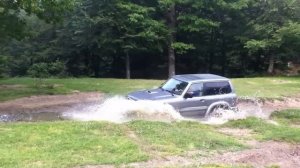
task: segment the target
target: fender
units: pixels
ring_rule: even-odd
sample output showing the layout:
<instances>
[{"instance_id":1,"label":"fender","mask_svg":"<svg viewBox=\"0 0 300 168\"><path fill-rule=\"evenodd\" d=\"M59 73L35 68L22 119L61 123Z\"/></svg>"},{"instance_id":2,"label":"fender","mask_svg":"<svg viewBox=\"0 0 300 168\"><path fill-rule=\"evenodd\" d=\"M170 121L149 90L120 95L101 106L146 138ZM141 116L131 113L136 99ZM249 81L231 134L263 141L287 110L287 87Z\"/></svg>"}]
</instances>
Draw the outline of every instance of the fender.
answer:
<instances>
[{"instance_id":1,"label":"fender","mask_svg":"<svg viewBox=\"0 0 300 168\"><path fill-rule=\"evenodd\" d=\"M205 114L205 117L207 117L209 113L214 107L219 106L221 105L230 107L229 103L225 101L217 101L219 102L215 102L210 105Z\"/></svg>"}]
</instances>

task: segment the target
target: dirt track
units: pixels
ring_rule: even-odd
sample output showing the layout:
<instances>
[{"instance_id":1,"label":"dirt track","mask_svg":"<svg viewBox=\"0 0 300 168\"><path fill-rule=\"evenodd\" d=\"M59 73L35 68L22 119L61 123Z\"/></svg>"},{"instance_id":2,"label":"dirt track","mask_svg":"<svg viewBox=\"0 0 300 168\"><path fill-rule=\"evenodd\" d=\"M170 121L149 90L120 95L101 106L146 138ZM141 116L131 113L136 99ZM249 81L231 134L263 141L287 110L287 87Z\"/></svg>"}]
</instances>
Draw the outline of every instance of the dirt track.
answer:
<instances>
[{"instance_id":1,"label":"dirt track","mask_svg":"<svg viewBox=\"0 0 300 168\"><path fill-rule=\"evenodd\" d=\"M101 93L97 92L92 92L84 93L77 93L66 95L57 95L35 96L27 97L9 101L4 102L0 102L0 113L5 113L32 112L60 112L73 106L83 103L91 103L100 102L104 99L105 95ZM279 110L294 108L300 108L300 97L287 97L280 101L278 100L267 101L263 102L261 107L264 113L270 113L274 111ZM244 102L246 101L242 101L242 103Z\"/></svg>"},{"instance_id":2,"label":"dirt track","mask_svg":"<svg viewBox=\"0 0 300 168\"><path fill-rule=\"evenodd\" d=\"M0 103L0 113L16 113L25 112L29 113L50 112L62 112L71 107L82 103L89 103L100 102L103 98L104 96L105 95L97 92L90 92L88 93L77 93L66 95L59 95L35 96L27 97L9 101L3 102Z\"/></svg>"},{"instance_id":3,"label":"dirt track","mask_svg":"<svg viewBox=\"0 0 300 168\"><path fill-rule=\"evenodd\" d=\"M201 156L203 153L203 151L194 151L184 156L168 156L158 159L151 160L144 162L133 163L126 165L122 165L118 167L149 168L172 167L201 167L201 165L205 165L216 164L230 166L234 167L243 165L247 166L251 166L255 168L263 168L272 166L276 166L282 168L300 168L300 145L294 145L286 143L270 141L266 142L262 142L252 141L251 149L235 152L229 152L221 154L216 154L209 156ZM91 165L83 167L87 168L112 168L115 166L109 165Z\"/></svg>"},{"instance_id":4,"label":"dirt track","mask_svg":"<svg viewBox=\"0 0 300 168\"><path fill-rule=\"evenodd\" d=\"M269 141L267 142L255 142L251 149L241 151L237 152L230 152L215 156L207 159L206 163L222 164L233 165L238 165L243 164L250 165L256 168L265 167L274 165L279 166L282 168L300 168L300 145L294 145L286 143Z\"/></svg>"}]
</instances>

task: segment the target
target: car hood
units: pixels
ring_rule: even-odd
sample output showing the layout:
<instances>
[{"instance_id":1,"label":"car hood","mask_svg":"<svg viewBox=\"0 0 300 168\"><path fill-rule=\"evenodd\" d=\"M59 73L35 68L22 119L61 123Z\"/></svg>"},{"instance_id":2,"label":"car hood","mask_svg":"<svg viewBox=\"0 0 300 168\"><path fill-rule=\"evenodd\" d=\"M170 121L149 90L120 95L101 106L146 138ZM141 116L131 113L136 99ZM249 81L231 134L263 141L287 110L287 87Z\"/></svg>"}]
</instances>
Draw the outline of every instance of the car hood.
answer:
<instances>
[{"instance_id":1,"label":"car hood","mask_svg":"<svg viewBox=\"0 0 300 168\"><path fill-rule=\"evenodd\" d=\"M171 94L171 93L160 88L156 89L148 90L138 91L130 93L127 95L129 99L138 100L160 100L171 99L176 97L176 95Z\"/></svg>"}]
</instances>

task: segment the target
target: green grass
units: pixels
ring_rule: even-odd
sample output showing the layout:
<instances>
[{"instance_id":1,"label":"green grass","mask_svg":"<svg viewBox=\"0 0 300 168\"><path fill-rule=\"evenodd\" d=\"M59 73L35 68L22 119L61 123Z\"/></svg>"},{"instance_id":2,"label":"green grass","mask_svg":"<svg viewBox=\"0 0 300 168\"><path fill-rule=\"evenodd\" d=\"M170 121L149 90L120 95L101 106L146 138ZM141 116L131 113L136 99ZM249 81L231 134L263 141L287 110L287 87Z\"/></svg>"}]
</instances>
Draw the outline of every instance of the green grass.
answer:
<instances>
[{"instance_id":1,"label":"green grass","mask_svg":"<svg viewBox=\"0 0 300 168\"><path fill-rule=\"evenodd\" d=\"M300 128L294 127L293 127L289 124L294 122L298 123L299 121L299 117L300 109L296 110L289 110L281 112L276 113L271 117L280 124L276 125L272 124L265 121L261 119L255 118L248 118L244 120L241 120L231 121L223 126L225 127L244 128L248 129L252 129L256 133L256 138L260 139L261 140L272 140L289 142L294 143L299 143L300 141ZM295 115L295 118L291 117Z\"/></svg>"},{"instance_id":2,"label":"green grass","mask_svg":"<svg viewBox=\"0 0 300 168\"><path fill-rule=\"evenodd\" d=\"M113 79L80 78L71 78L59 79L53 78L45 79L38 85L36 80L32 78L7 78L5 79L0 79L0 101L10 100L12 99L34 95L68 94L77 91L85 92L98 91L110 94L125 94L131 91L158 87L164 81L160 80L135 80ZM300 77L265 77L263 78L247 78L233 79L233 81L236 91L239 96L254 96L264 98L280 98L283 96L292 96L300 93Z\"/></svg>"},{"instance_id":3,"label":"green grass","mask_svg":"<svg viewBox=\"0 0 300 168\"><path fill-rule=\"evenodd\" d=\"M0 167L71 167L83 165L104 164L109 164L118 165L150 159L155 155L161 156L179 154L192 150L202 150L206 151L217 150L232 150L243 149L244 146L232 137L222 134L217 131L218 127L214 127L192 122L181 122L169 123L142 121L136 121L125 124L116 124L101 122L77 122L62 121L58 122L16 123L0 124ZM98 91L110 94L125 94L131 91L159 86L163 81L157 80L133 80L111 79L76 78L60 79L46 79L37 87L33 78L8 78L6 79L0 79L0 101L3 101L27 96L36 95L67 94L76 91L86 92L93 91ZM243 120L231 121L221 127L232 127L252 129L255 133L256 138L263 140L275 140L296 143L300 143L300 128L293 127L300 124L300 110L289 110L272 114L272 118L280 123L279 125L274 125L260 119L254 118L250 118ZM238 96L255 96L265 98L279 98L282 96L292 96L300 93L300 78L294 77L256 78L234 79L233 80Z\"/></svg>"},{"instance_id":4,"label":"green grass","mask_svg":"<svg viewBox=\"0 0 300 168\"><path fill-rule=\"evenodd\" d=\"M40 83L34 79L30 78L9 78L5 79L0 79L0 101L10 100L12 99L29 96L36 95L44 95L63 94L67 94L76 91L86 92L97 91L110 94L125 94L131 91L143 89L148 88L158 87L163 82L158 80L136 80L114 79L107 79L85 78L73 78L57 79L53 78L45 79Z\"/></svg>"},{"instance_id":5,"label":"green grass","mask_svg":"<svg viewBox=\"0 0 300 168\"><path fill-rule=\"evenodd\" d=\"M244 78L234 79L232 80L234 85L236 89L237 94L240 96L249 96L262 98L275 99L273 98L278 99L282 98L282 96L290 96L299 95L300 91L300 77L262 77L258 78Z\"/></svg>"},{"instance_id":6,"label":"green grass","mask_svg":"<svg viewBox=\"0 0 300 168\"><path fill-rule=\"evenodd\" d=\"M180 154L187 150L201 149L220 150L239 149L243 146L237 142L232 138L219 133L212 127L206 126L199 123L186 122L176 123L169 123L137 121L125 124L115 124L103 122L75 122L62 121L58 122L19 123L0 124L0 167L70 167L85 165L93 165L110 164L117 165L146 160L151 158L150 153L157 155L170 154ZM134 134L138 137L134 138L129 135Z\"/></svg>"},{"instance_id":7,"label":"green grass","mask_svg":"<svg viewBox=\"0 0 300 168\"><path fill-rule=\"evenodd\" d=\"M282 123L287 125L292 124L299 125L300 127L300 110L298 109L291 109L289 110L281 111L273 113L271 117L276 120Z\"/></svg>"},{"instance_id":8,"label":"green grass","mask_svg":"<svg viewBox=\"0 0 300 168\"><path fill-rule=\"evenodd\" d=\"M138 146L129 139L126 135L123 127L115 124L89 122L85 123L73 122L47 122L45 123L26 123L4 124L0 124L0 167L72 167L77 165L96 164L118 164L146 160L148 157L145 152L141 151Z\"/></svg>"},{"instance_id":9,"label":"green grass","mask_svg":"<svg viewBox=\"0 0 300 168\"><path fill-rule=\"evenodd\" d=\"M180 122L171 124L160 122L136 121L130 123L129 126L132 130L134 130L141 139L151 146L151 148L165 155L172 154L179 154L185 151L193 150L197 149L210 150L223 149L230 150L239 149L244 147L231 137L218 133L210 126L205 125L194 122Z\"/></svg>"}]
</instances>

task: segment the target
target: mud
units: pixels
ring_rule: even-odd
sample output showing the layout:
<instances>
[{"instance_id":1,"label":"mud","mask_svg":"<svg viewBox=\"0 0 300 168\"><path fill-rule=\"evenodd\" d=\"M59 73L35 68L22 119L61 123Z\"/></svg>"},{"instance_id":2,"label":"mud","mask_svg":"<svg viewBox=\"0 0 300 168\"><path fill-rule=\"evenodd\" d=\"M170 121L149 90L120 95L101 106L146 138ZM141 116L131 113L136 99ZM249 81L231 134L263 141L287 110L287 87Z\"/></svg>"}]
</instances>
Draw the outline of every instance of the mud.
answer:
<instances>
[{"instance_id":1,"label":"mud","mask_svg":"<svg viewBox=\"0 0 300 168\"><path fill-rule=\"evenodd\" d=\"M245 166L251 166L255 168L263 168L267 167L276 166L282 168L300 168L300 145L294 145L286 143L270 141L266 142L259 142L255 141L251 143L253 144L252 148L246 150L234 152L229 152L221 154L213 154L210 156L203 156L204 151L193 151L192 154L187 153L187 154L180 156L168 156L157 159L150 160L145 162L137 162L119 166L117 167L125 168L129 167L136 168L149 168L172 167L201 167L201 165L205 165L216 164L229 166L236 167L244 165ZM81 167L90 168L106 168L110 167L112 168L115 166L109 165L88 165Z\"/></svg>"},{"instance_id":2,"label":"mud","mask_svg":"<svg viewBox=\"0 0 300 168\"><path fill-rule=\"evenodd\" d=\"M64 119L63 114L66 111L79 104L100 103L104 98L104 94L95 92L91 92L89 93L76 93L68 95L55 95L39 96L35 96L27 97L9 101L3 102L0 103L0 121L4 122L27 121L47 121L60 120Z\"/></svg>"},{"instance_id":3,"label":"mud","mask_svg":"<svg viewBox=\"0 0 300 168\"><path fill-rule=\"evenodd\" d=\"M231 166L237 165L241 165L243 164L250 165L256 168L261 168L269 166L278 166L282 168L300 168L300 145L294 145L286 143L280 142L268 141L270 142L256 142L252 147L252 149L245 150L237 152L230 152L222 154L217 156L211 157L205 160L205 159L202 160L202 164L207 164L211 163L218 164L233 165Z\"/></svg>"}]
</instances>

